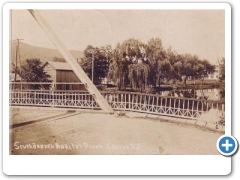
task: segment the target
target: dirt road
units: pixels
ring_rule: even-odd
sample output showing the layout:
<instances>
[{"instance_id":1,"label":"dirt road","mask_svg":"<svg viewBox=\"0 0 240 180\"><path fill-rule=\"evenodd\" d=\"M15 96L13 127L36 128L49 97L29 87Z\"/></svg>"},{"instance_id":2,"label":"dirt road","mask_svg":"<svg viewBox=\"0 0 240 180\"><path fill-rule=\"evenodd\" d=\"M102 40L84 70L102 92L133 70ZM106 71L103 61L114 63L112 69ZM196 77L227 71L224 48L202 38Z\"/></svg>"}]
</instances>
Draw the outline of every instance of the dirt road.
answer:
<instances>
[{"instance_id":1,"label":"dirt road","mask_svg":"<svg viewBox=\"0 0 240 180\"><path fill-rule=\"evenodd\" d=\"M194 125L179 124L170 122L154 121L147 118L130 118L126 116L110 115L99 113L94 114L90 113L59 111L24 109L25 110L16 109L12 109L10 117L10 154L75 154L152 154L219 154L216 148L216 141L223 133L211 131Z\"/></svg>"}]
</instances>

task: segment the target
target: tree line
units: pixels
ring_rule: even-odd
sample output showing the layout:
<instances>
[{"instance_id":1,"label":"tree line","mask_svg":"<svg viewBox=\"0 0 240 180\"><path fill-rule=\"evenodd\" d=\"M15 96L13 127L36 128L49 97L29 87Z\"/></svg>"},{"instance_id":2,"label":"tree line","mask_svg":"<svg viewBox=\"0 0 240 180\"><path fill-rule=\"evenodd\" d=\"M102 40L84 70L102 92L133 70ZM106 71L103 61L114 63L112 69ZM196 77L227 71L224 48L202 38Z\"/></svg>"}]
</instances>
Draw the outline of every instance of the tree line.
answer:
<instances>
[{"instance_id":1,"label":"tree line","mask_svg":"<svg viewBox=\"0 0 240 180\"><path fill-rule=\"evenodd\" d=\"M120 43L118 43L114 49L109 45L100 48L91 46L89 45L84 51L84 56L81 60L80 64L91 79L93 57L94 55L94 84L100 84L102 78L107 78L108 82L112 82L117 86L119 90L125 90L129 88L136 91L147 91L153 89L160 88L161 84L165 82L172 84L176 84L180 82L184 85L189 77L202 80L215 71L215 66L205 59L199 59L198 56L190 54L180 54L170 48L165 49L160 38L151 38L146 44L136 39L131 38Z\"/></svg>"},{"instance_id":2,"label":"tree line","mask_svg":"<svg viewBox=\"0 0 240 180\"><path fill-rule=\"evenodd\" d=\"M215 71L215 66L205 59L200 59L198 56L190 54L180 54L170 48L165 49L160 38L151 38L146 44L136 39L131 38L120 43L118 43L114 49L109 45L101 47L94 47L90 45L85 48L83 57L79 63L91 80L92 78L92 67L93 67L94 84L97 85L101 84L102 79L106 78L108 83L113 82L118 88L118 90L125 90L129 89L142 92L150 92L161 88L161 84L166 83L173 85L179 84L186 85L186 81L190 77L197 80L202 80ZM28 82L49 82L49 76L42 70L40 59L28 59L26 65L21 68L20 76ZM219 80L224 82L225 76L225 59L223 58L219 62L220 68L220 75ZM53 61L62 62L66 61L62 58L53 57Z\"/></svg>"}]
</instances>

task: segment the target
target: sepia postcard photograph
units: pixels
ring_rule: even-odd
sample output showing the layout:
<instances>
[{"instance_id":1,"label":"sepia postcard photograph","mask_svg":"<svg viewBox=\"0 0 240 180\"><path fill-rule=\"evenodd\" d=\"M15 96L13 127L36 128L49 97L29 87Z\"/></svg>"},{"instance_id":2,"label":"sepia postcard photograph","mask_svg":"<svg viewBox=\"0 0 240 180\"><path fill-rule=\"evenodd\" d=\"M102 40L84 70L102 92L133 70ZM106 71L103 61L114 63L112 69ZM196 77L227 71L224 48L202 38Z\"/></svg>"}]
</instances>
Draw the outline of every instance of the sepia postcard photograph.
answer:
<instances>
[{"instance_id":1,"label":"sepia postcard photograph","mask_svg":"<svg viewBox=\"0 0 240 180\"><path fill-rule=\"evenodd\" d=\"M220 155L216 146L217 141L225 132L225 9L104 9L26 9L9 9L9 40L10 44L9 73L9 155ZM226 61L232 60L226 56Z\"/></svg>"}]
</instances>

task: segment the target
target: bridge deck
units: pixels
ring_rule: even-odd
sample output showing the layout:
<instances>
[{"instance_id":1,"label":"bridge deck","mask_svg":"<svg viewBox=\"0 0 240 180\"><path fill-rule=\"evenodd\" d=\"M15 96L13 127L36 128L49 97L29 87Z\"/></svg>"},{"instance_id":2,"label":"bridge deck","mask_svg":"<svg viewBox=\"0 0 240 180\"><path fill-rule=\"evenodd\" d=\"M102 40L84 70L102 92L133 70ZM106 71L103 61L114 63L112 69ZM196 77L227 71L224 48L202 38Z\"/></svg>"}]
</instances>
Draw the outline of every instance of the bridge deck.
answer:
<instances>
[{"instance_id":1,"label":"bridge deck","mask_svg":"<svg viewBox=\"0 0 240 180\"><path fill-rule=\"evenodd\" d=\"M218 132L210 131L188 125L169 122L145 120L141 118L130 118L126 116L109 115L102 113L97 113L93 114L89 113L63 111L18 109L11 109L10 124L10 133L11 143L10 148L11 154L218 154L215 144L217 140L222 134Z\"/></svg>"}]
</instances>

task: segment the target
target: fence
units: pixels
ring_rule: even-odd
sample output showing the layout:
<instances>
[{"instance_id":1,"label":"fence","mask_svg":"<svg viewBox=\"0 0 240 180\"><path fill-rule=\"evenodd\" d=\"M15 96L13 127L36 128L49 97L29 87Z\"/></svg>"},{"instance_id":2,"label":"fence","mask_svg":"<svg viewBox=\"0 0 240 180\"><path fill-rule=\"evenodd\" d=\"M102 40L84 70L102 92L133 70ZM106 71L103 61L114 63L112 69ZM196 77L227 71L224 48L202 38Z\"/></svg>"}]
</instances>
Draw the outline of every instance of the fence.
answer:
<instances>
[{"instance_id":1,"label":"fence","mask_svg":"<svg viewBox=\"0 0 240 180\"><path fill-rule=\"evenodd\" d=\"M27 90L17 91L12 90L10 93L10 105L30 106L49 107L55 107L76 108L91 108L89 109L95 108L99 109L99 107L96 103L93 97L93 96L86 92L74 92L56 91L36 90L35 91L31 90Z\"/></svg>"},{"instance_id":2,"label":"fence","mask_svg":"<svg viewBox=\"0 0 240 180\"><path fill-rule=\"evenodd\" d=\"M223 112L225 111L224 102L216 101L208 101L186 98L155 95L138 93L124 92L117 92L113 93L107 92L102 92L102 93L114 110L122 110L147 113L176 117L195 119L197 119L204 113L212 109L216 109Z\"/></svg>"},{"instance_id":3,"label":"fence","mask_svg":"<svg viewBox=\"0 0 240 180\"><path fill-rule=\"evenodd\" d=\"M224 112L224 102L216 101L206 101L202 100L192 99L177 97L169 97L157 95L136 93L128 92L101 92L104 97L109 103L114 110L129 111L145 113L167 116L184 118L191 119L197 119L204 113L212 109L216 109L220 111ZM50 107L58 108L65 107L63 108L86 109L100 109L98 105L94 99L94 95L89 94L88 92L82 91L62 91L40 90L11 89L10 92L10 106L27 106Z\"/></svg>"}]
</instances>

